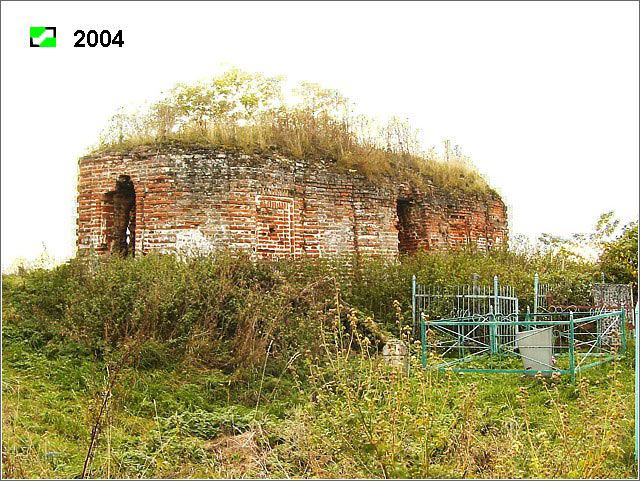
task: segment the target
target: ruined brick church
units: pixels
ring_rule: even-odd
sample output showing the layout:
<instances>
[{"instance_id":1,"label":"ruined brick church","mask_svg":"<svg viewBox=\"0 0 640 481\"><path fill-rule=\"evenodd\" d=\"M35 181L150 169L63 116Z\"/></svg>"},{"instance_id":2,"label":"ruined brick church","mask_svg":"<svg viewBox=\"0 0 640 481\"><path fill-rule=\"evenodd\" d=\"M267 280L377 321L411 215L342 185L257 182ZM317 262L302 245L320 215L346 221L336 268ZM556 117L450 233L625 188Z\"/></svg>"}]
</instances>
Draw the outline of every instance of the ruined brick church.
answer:
<instances>
[{"instance_id":1,"label":"ruined brick church","mask_svg":"<svg viewBox=\"0 0 640 481\"><path fill-rule=\"evenodd\" d=\"M482 251L507 241L507 215L505 205L496 194L448 192L431 183L419 189L406 183L373 183L357 173L337 171L331 161L301 161L274 154L245 154L229 150L181 145L168 145L159 147L140 147L125 151L97 152L79 160L77 237L78 255L93 251L138 255L151 252L206 251L221 247L246 250L258 256L279 257L320 256L351 253L390 256L471 243Z\"/></svg>"}]
</instances>

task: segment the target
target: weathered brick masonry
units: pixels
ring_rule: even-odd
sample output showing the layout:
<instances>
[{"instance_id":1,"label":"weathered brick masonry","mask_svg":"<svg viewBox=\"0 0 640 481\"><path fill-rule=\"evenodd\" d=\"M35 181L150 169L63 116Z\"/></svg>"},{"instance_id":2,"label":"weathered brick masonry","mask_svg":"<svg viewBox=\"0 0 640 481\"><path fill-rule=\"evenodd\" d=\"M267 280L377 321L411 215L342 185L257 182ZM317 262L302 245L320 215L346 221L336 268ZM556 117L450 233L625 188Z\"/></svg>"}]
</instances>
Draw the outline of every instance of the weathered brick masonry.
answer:
<instances>
[{"instance_id":1,"label":"weathered brick masonry","mask_svg":"<svg viewBox=\"0 0 640 481\"><path fill-rule=\"evenodd\" d=\"M220 149L179 146L167 146L160 148L142 147L128 151L91 154L79 160L77 248L79 255L92 249L102 252L117 250L137 254L153 251L169 252L178 249L211 249L217 247L229 247L247 250L261 256L317 256L338 253L376 254L388 256L425 249L439 249L472 241L482 250L507 240L506 208L500 198L492 194L449 194L431 184L419 191L406 184L374 185L358 174L338 172L329 161L297 161L274 155L248 155Z\"/></svg>"}]
</instances>

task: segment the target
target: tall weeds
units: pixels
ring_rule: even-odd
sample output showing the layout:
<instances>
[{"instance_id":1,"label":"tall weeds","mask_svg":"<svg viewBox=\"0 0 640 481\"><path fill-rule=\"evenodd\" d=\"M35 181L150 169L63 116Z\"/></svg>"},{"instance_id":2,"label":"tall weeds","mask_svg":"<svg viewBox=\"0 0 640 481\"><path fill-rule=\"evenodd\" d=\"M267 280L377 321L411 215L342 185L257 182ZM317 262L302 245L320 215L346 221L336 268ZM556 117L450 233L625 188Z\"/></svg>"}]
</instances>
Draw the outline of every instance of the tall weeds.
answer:
<instances>
[{"instance_id":1,"label":"tall weeds","mask_svg":"<svg viewBox=\"0 0 640 481\"><path fill-rule=\"evenodd\" d=\"M576 389L568 379L555 376L549 381L540 376L534 378L514 377L505 382L504 375L468 375L435 372L421 367L416 350L412 351L411 377L381 362L377 352L357 330L348 333L339 327L335 333L324 338L325 348L332 361L324 365L312 364L308 394L313 401L293 417L292 424L304 426L305 434L301 436L288 425L280 435L287 439L269 455L286 464L293 454L313 460L322 459L331 461L320 465L314 460L305 465L304 477L435 478L598 478L634 476L632 423L622 423L634 419L628 410L633 401L625 398L619 365L605 366L590 374L599 386L590 386L589 378L582 376Z\"/></svg>"},{"instance_id":2,"label":"tall weeds","mask_svg":"<svg viewBox=\"0 0 640 481\"><path fill-rule=\"evenodd\" d=\"M320 320L335 303L335 290L339 291L343 303L371 317L366 329L380 339L384 331L399 337L401 327L411 324L411 277L415 274L419 282L428 285L469 284L474 273L487 285L497 273L502 284L514 286L521 306L532 305L533 275L538 272L542 281L554 284L556 297L577 304L586 304L590 295L590 285L596 278L596 267L586 263L564 262L543 253L524 255L497 249L488 254L457 250L449 252L422 254L401 259L363 258L357 266L347 259L252 260L248 254L220 251L207 255L188 257L155 254L133 259L120 257L75 259L52 270L38 269L5 283L3 299L8 302L6 312L19 311L22 318L31 319L49 336L64 336L87 345L99 356L128 339L140 339L143 343L138 361L140 368L159 366L171 351L200 362L230 369L239 365L262 366L268 345L273 341L271 356L283 364L300 348L318 351ZM403 318L398 324L398 310Z\"/></svg>"}]
</instances>

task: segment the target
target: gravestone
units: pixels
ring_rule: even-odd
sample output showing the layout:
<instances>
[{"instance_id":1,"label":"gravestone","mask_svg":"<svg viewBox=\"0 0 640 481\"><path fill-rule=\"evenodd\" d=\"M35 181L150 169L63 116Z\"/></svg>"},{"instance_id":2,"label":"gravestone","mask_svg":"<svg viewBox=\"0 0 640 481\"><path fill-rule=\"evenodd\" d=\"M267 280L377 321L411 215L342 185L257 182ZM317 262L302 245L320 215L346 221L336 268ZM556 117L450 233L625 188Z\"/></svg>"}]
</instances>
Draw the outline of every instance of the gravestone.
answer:
<instances>
[{"instance_id":1,"label":"gravestone","mask_svg":"<svg viewBox=\"0 0 640 481\"><path fill-rule=\"evenodd\" d=\"M382 359L384 363L394 367L402 368L405 374L408 374L409 368L409 353L407 345L403 341L396 339L390 339L385 344L382 351Z\"/></svg>"}]
</instances>

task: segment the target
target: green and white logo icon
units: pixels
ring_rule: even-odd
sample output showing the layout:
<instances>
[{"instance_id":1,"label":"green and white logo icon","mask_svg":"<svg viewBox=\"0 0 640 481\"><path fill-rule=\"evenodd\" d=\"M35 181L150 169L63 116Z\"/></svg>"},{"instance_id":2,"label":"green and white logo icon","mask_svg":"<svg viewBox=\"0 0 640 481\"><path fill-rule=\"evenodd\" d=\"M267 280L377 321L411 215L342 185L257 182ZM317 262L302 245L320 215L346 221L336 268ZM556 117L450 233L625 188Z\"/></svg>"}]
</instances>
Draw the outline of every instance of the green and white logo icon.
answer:
<instances>
[{"instance_id":1,"label":"green and white logo icon","mask_svg":"<svg viewBox=\"0 0 640 481\"><path fill-rule=\"evenodd\" d=\"M30 47L56 47L56 27L38 27L30 26Z\"/></svg>"}]
</instances>

